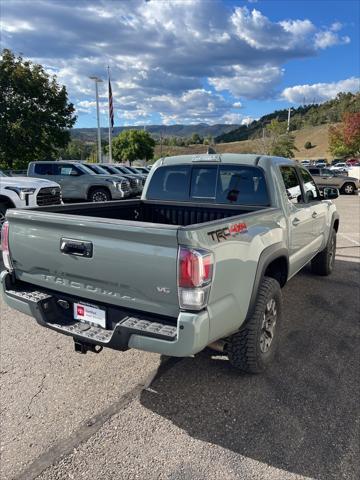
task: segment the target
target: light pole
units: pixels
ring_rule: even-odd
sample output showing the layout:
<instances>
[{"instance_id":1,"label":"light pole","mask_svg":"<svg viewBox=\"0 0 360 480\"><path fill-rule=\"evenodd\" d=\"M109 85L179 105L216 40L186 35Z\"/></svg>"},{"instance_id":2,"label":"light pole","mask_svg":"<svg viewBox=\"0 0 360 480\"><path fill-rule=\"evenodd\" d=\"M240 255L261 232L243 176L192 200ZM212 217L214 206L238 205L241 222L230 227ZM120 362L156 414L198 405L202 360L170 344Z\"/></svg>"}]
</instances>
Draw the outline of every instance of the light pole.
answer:
<instances>
[{"instance_id":1,"label":"light pole","mask_svg":"<svg viewBox=\"0 0 360 480\"><path fill-rule=\"evenodd\" d=\"M293 107L289 107L288 110L287 128L287 133L289 133L290 129L290 123L291 113L293 109Z\"/></svg>"},{"instance_id":2,"label":"light pole","mask_svg":"<svg viewBox=\"0 0 360 480\"><path fill-rule=\"evenodd\" d=\"M103 80L96 76L95 76L88 77L95 82L96 103L97 117L97 135L98 155L98 162L102 164L102 155L101 140L100 121L99 102L98 87L98 83L101 83Z\"/></svg>"}]
</instances>

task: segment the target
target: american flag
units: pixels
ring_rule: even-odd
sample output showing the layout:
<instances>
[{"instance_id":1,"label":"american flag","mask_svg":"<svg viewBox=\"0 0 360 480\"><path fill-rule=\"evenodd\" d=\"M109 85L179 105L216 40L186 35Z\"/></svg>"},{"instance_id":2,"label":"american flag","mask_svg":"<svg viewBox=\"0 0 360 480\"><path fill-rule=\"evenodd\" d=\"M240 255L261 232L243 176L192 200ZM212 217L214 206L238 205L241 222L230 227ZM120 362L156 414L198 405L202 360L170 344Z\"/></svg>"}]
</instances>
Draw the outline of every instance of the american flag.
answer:
<instances>
[{"instance_id":1,"label":"american flag","mask_svg":"<svg viewBox=\"0 0 360 480\"><path fill-rule=\"evenodd\" d=\"M112 130L113 132L114 122L114 113L113 100L111 84L110 79L109 77L109 83L108 87L109 95L109 116Z\"/></svg>"}]
</instances>

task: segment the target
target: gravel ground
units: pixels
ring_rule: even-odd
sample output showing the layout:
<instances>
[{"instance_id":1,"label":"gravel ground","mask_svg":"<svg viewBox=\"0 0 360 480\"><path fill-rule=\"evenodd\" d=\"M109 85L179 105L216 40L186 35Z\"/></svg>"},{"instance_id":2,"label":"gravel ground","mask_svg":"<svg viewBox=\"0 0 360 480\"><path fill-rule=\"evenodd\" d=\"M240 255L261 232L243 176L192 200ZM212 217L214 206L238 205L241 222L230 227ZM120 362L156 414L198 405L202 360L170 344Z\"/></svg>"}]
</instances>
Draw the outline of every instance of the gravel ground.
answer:
<instances>
[{"instance_id":1,"label":"gravel ground","mask_svg":"<svg viewBox=\"0 0 360 480\"><path fill-rule=\"evenodd\" d=\"M0 405L1 409L1 479L144 479L279 479L313 478L322 479L358 479L360 474L358 437L359 431L358 398L359 333L358 322L360 308L359 289L360 206L358 197L342 197L336 200L341 217L335 273L326 278L312 276L307 267L284 288L284 319L280 351L272 368L264 374L255 376L239 374L230 367L225 357L204 352L192 358L172 359L134 350L123 353L104 350L100 355L89 354L82 356L73 353L72 340L38 326L31 318L13 311L1 303Z\"/></svg>"}]
</instances>

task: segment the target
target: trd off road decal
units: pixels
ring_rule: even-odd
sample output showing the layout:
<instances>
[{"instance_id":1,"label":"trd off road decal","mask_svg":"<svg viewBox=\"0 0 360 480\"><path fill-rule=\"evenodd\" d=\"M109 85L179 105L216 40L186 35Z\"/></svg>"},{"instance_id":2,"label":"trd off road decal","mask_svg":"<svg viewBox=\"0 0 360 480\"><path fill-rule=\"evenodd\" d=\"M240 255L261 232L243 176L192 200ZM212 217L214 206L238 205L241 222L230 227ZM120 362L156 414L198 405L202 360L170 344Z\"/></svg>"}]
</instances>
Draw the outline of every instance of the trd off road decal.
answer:
<instances>
[{"instance_id":1,"label":"trd off road decal","mask_svg":"<svg viewBox=\"0 0 360 480\"><path fill-rule=\"evenodd\" d=\"M233 224L223 228L209 232L208 233L209 236L214 240L218 242L229 239L230 237L234 237L239 234L247 232L247 227L246 223L236 223L238 224Z\"/></svg>"}]
</instances>

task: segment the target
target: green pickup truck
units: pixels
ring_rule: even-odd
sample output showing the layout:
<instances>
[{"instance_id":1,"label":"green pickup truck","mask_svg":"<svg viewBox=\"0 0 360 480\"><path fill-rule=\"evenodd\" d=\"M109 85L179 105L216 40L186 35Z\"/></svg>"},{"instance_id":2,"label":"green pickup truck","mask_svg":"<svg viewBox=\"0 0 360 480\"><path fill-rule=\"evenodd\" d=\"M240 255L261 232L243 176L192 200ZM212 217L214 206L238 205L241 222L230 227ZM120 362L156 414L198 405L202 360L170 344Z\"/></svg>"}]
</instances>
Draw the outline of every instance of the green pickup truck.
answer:
<instances>
[{"instance_id":1,"label":"green pickup truck","mask_svg":"<svg viewBox=\"0 0 360 480\"><path fill-rule=\"evenodd\" d=\"M278 342L281 324L282 286L310 261L314 274L327 275L333 270L339 217L331 200L337 197L338 190L325 187L322 197L308 171L294 162L283 158L240 154L172 156L158 160L148 176L141 199L109 202L105 204L77 204L8 210L2 238L3 259L6 270L1 273L2 294L8 305L35 318L40 325L73 337L76 351L83 353L89 351L98 352L104 347L120 350L134 348L172 356L194 355L208 346L227 355L231 364L241 370L253 373L263 371L273 359Z\"/></svg>"}]
</instances>

